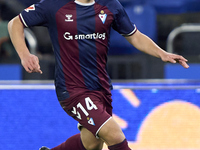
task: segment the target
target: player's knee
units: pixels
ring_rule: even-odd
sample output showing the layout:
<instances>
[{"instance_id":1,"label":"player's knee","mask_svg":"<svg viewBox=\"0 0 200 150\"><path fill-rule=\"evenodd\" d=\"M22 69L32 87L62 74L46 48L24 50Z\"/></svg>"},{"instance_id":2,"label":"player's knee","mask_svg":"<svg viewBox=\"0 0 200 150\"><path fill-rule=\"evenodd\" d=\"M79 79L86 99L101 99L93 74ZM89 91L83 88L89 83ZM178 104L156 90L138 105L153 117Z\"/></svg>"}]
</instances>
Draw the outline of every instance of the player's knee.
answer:
<instances>
[{"instance_id":1,"label":"player's knee","mask_svg":"<svg viewBox=\"0 0 200 150\"><path fill-rule=\"evenodd\" d=\"M125 136L121 129L113 119L110 119L100 130L98 134L106 143L108 145L114 145L122 142L125 138Z\"/></svg>"},{"instance_id":2,"label":"player's knee","mask_svg":"<svg viewBox=\"0 0 200 150\"><path fill-rule=\"evenodd\" d=\"M102 150L103 144L103 142L94 142L89 144L88 144L84 146L86 148L84 149L91 150Z\"/></svg>"},{"instance_id":3,"label":"player's knee","mask_svg":"<svg viewBox=\"0 0 200 150\"><path fill-rule=\"evenodd\" d=\"M107 137L109 138L106 138L106 143L107 141L108 145L114 145L122 142L125 138L125 137L122 131L117 131L114 133L110 133Z\"/></svg>"},{"instance_id":4,"label":"player's knee","mask_svg":"<svg viewBox=\"0 0 200 150\"><path fill-rule=\"evenodd\" d=\"M97 139L90 131L83 127L82 126L81 133L81 140L85 148L85 149L90 150L101 150L103 146L103 141L101 139Z\"/></svg>"}]
</instances>

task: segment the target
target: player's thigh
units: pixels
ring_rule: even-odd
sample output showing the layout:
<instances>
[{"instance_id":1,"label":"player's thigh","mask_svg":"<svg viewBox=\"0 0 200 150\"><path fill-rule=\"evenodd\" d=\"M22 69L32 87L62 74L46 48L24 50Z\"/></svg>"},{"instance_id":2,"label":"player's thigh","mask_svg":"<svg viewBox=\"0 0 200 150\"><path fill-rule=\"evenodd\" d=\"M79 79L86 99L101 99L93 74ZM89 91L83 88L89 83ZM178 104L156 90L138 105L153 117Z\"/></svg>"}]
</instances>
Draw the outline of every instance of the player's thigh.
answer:
<instances>
[{"instance_id":1,"label":"player's thigh","mask_svg":"<svg viewBox=\"0 0 200 150\"><path fill-rule=\"evenodd\" d=\"M117 144L122 142L125 138L125 136L120 127L115 121L112 117L111 119L106 122L100 130L98 134L99 137L109 146Z\"/></svg>"},{"instance_id":2,"label":"player's thigh","mask_svg":"<svg viewBox=\"0 0 200 150\"><path fill-rule=\"evenodd\" d=\"M106 100L104 100L103 96L96 95L90 92L84 94L82 94L72 101L72 105L69 106L67 105L63 102L61 102L61 105L63 108L67 113L69 115L79 122L80 125L85 128L89 130L92 134L98 138L98 136L97 135L101 127L111 118L112 112L112 106L107 104Z\"/></svg>"},{"instance_id":3,"label":"player's thigh","mask_svg":"<svg viewBox=\"0 0 200 150\"><path fill-rule=\"evenodd\" d=\"M81 139L84 146L87 150L102 150L103 144L104 143L101 139L97 139L90 131L83 127L82 126L81 133Z\"/></svg>"}]
</instances>

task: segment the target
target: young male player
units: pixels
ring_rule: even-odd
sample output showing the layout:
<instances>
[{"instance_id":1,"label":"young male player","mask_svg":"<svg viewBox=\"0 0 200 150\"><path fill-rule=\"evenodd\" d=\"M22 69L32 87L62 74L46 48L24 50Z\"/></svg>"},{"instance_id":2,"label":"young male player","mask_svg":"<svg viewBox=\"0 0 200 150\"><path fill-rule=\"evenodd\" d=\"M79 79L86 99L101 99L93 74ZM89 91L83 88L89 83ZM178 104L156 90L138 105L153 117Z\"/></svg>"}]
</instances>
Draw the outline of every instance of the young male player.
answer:
<instances>
[{"instance_id":1,"label":"young male player","mask_svg":"<svg viewBox=\"0 0 200 150\"><path fill-rule=\"evenodd\" d=\"M48 28L54 50L56 63L55 82L57 97L62 107L66 112L69 115L79 122L80 133L71 137L65 142L50 150L101 150L104 142L107 144L110 150L130 150L125 137L121 129L112 117L111 81L106 69L107 55L109 47L110 28L112 27L121 34L134 46L139 50L153 56L160 58L166 62L179 63L184 67L188 69L187 60L181 56L165 52L149 38L137 30L136 26L132 24L123 8L117 0L41 0L41 2L31 6L20 13L20 15L14 18L9 22L8 27L11 39L20 58L22 64L26 71L30 73L35 72L42 73L39 63L38 57L30 53L25 43L24 36L24 27L38 26L44 26ZM49 149L45 147L42 147L41 150Z\"/></svg>"}]
</instances>

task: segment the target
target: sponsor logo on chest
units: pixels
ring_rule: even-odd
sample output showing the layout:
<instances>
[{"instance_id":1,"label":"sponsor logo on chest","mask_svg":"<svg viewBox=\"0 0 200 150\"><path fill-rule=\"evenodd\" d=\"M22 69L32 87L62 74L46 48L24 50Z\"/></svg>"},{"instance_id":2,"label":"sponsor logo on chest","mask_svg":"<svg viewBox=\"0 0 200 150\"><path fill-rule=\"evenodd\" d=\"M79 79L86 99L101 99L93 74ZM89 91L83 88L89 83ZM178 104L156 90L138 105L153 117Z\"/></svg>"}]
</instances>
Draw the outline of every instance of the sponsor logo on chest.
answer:
<instances>
[{"instance_id":1,"label":"sponsor logo on chest","mask_svg":"<svg viewBox=\"0 0 200 150\"><path fill-rule=\"evenodd\" d=\"M87 40L96 39L100 39L105 40L106 38L106 33L101 33L103 34L99 33L86 34L72 35L70 34L72 33L66 32L65 31L64 35L63 35L66 40L82 40L89 39Z\"/></svg>"}]
</instances>

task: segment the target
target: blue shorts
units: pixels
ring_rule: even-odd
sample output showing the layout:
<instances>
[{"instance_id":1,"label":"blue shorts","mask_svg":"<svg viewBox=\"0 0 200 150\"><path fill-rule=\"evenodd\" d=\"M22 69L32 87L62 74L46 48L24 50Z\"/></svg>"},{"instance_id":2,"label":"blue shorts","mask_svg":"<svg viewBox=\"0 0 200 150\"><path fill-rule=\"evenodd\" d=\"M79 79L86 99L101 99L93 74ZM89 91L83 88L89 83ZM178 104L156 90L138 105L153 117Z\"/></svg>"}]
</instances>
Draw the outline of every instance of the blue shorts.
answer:
<instances>
[{"instance_id":1,"label":"blue shorts","mask_svg":"<svg viewBox=\"0 0 200 150\"><path fill-rule=\"evenodd\" d=\"M94 136L98 138L98 133L101 128L112 116L112 107L111 103L112 103L111 95L105 95L103 92L99 91L84 91L83 93L76 95L65 100L64 101L60 101L60 103L62 107L68 115L72 117L79 122L79 127L82 126L86 128L91 132L95 135Z\"/></svg>"}]
</instances>

